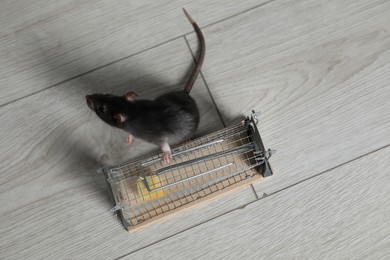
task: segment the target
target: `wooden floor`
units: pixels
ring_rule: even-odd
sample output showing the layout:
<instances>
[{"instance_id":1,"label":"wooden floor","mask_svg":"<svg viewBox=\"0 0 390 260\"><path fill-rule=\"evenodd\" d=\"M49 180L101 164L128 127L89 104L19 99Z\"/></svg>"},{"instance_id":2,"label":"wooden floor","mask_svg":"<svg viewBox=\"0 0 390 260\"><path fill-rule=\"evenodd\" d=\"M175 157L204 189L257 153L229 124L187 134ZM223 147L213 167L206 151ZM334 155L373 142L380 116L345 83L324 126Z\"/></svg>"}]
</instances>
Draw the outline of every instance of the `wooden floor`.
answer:
<instances>
[{"instance_id":1,"label":"wooden floor","mask_svg":"<svg viewBox=\"0 0 390 260\"><path fill-rule=\"evenodd\" d=\"M390 0L355 0L333 1L301 0L191 1L187 0L159 1L112 1L106 0L66 1L44 0L30 1L15 0L2 2L0 10L0 142L0 259L321 259L390 259ZM193 65L192 54L197 51L197 38L181 10L182 6L187 9L203 30L207 43L206 60L192 94L200 106L202 117L198 136L229 125L253 109L261 111L259 127L266 146L278 151L271 159L275 175L250 186L246 186L224 196L198 205L130 234L125 231L119 221L109 210L112 206L106 189L104 176L96 173L102 154L108 154L110 164L127 160L156 148L137 140L131 145L126 144L126 134L103 124L86 106L84 96L96 92L120 94L132 89L143 98L153 98L164 92L182 88Z\"/></svg>"}]
</instances>

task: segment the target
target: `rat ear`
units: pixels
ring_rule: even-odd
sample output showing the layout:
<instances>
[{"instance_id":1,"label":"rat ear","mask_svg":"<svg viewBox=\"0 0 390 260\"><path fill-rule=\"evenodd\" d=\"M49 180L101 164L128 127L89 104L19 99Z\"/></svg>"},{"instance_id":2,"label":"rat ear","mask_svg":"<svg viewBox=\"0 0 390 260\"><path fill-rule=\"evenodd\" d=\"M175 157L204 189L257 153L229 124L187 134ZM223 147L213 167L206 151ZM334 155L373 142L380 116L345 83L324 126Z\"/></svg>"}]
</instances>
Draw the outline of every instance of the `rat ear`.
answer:
<instances>
[{"instance_id":1,"label":"rat ear","mask_svg":"<svg viewBox=\"0 0 390 260\"><path fill-rule=\"evenodd\" d=\"M126 116L122 114L115 114L114 117L116 121L118 126L119 126L124 122L126 121Z\"/></svg>"},{"instance_id":2,"label":"rat ear","mask_svg":"<svg viewBox=\"0 0 390 260\"><path fill-rule=\"evenodd\" d=\"M131 91L127 93L123 96L127 101L131 102L134 101L135 97L136 97L139 95L135 93L136 92Z\"/></svg>"}]
</instances>

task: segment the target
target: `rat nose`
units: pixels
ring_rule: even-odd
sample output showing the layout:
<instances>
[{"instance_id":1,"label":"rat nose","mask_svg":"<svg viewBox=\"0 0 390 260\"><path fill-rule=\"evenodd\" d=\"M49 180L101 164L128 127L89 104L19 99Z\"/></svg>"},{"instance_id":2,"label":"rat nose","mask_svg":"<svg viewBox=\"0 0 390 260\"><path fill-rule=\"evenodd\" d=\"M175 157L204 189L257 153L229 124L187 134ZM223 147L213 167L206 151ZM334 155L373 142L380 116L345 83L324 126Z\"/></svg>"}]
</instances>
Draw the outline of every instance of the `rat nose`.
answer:
<instances>
[{"instance_id":1,"label":"rat nose","mask_svg":"<svg viewBox=\"0 0 390 260\"><path fill-rule=\"evenodd\" d=\"M88 95L84 98L86 98L86 100L88 107L92 110L94 110L94 104L91 96L89 95Z\"/></svg>"}]
</instances>

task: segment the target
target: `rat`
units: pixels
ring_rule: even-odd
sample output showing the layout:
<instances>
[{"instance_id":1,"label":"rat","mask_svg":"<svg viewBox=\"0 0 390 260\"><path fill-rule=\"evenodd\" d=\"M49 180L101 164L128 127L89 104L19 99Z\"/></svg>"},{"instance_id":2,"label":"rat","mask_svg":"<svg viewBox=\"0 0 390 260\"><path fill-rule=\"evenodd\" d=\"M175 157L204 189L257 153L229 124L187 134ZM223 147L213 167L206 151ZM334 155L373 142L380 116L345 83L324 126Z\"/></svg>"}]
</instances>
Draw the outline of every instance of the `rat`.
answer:
<instances>
[{"instance_id":1,"label":"rat","mask_svg":"<svg viewBox=\"0 0 390 260\"><path fill-rule=\"evenodd\" d=\"M172 158L171 145L187 140L195 133L199 124L200 117L198 108L196 102L189 94L200 72L205 56L205 41L202 32L197 24L183 7L183 11L195 30L200 44L200 48L195 67L183 90L179 91L169 92L160 96L153 100L139 100L135 98L138 96L133 90L122 96L118 96L109 94L94 94L86 96L86 101L89 108L96 113L99 118L109 125L122 129L129 133L127 141L130 145L134 137L158 145L162 151L162 159L165 163L169 163Z\"/></svg>"}]
</instances>

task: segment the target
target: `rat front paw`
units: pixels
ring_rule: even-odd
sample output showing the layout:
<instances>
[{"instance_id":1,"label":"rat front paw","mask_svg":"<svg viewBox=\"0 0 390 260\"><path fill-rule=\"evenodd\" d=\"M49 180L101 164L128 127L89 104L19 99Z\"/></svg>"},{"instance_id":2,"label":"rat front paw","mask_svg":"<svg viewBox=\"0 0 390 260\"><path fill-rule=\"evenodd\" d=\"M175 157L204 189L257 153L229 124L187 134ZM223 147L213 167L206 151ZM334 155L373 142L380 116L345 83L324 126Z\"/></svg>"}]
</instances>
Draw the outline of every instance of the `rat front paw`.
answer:
<instances>
[{"instance_id":1,"label":"rat front paw","mask_svg":"<svg viewBox=\"0 0 390 260\"><path fill-rule=\"evenodd\" d=\"M164 163L168 164L172 158L172 156L170 152L164 152L162 156L162 159Z\"/></svg>"},{"instance_id":2,"label":"rat front paw","mask_svg":"<svg viewBox=\"0 0 390 260\"><path fill-rule=\"evenodd\" d=\"M127 139L127 143L130 144L133 142L134 138L132 135L128 135Z\"/></svg>"}]
</instances>

